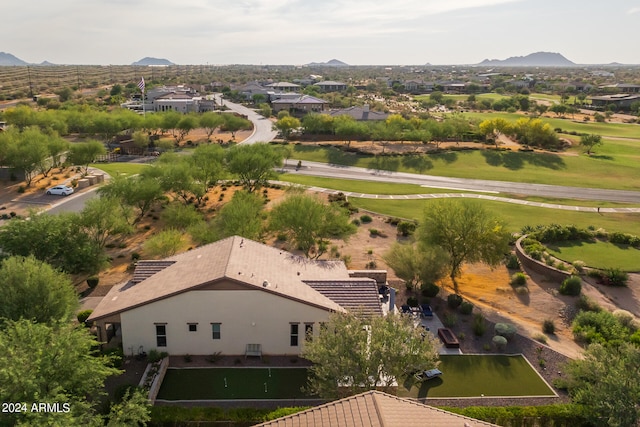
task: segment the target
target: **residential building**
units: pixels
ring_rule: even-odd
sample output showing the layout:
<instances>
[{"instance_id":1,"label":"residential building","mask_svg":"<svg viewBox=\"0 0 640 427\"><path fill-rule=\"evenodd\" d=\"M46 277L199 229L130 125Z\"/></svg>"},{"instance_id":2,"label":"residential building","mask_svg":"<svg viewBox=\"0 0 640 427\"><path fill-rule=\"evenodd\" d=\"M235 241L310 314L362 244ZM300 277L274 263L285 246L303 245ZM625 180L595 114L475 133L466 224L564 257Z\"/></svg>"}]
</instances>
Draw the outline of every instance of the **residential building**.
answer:
<instances>
[{"instance_id":1,"label":"residential building","mask_svg":"<svg viewBox=\"0 0 640 427\"><path fill-rule=\"evenodd\" d=\"M448 427L452 426L467 427L497 427L497 425L432 407L413 400L401 398L378 391L368 391L363 393L338 400L300 412L260 424L253 427L425 427Z\"/></svg>"},{"instance_id":2,"label":"residential building","mask_svg":"<svg viewBox=\"0 0 640 427\"><path fill-rule=\"evenodd\" d=\"M286 92L298 92L301 87L301 86L293 83L287 82L277 82L275 83L267 84L266 87L272 89L270 90L274 90Z\"/></svg>"},{"instance_id":3,"label":"residential building","mask_svg":"<svg viewBox=\"0 0 640 427\"><path fill-rule=\"evenodd\" d=\"M219 352L224 355L243 355L251 348L268 355L300 355L306 339L318 334L320 326L334 312L357 311L360 315L383 315L379 291L380 272L374 272L369 279L359 272L350 273L342 261L322 261L312 260L240 237L234 236L163 260L138 262L130 280L113 287L87 320L94 323L100 342L106 342L113 338L121 339L125 355L133 355L155 349L173 354L209 355Z\"/></svg>"},{"instance_id":4,"label":"residential building","mask_svg":"<svg viewBox=\"0 0 640 427\"><path fill-rule=\"evenodd\" d=\"M385 120L390 115L384 112L370 111L369 105L365 103L365 105L361 107L357 106L350 107L342 109L332 110L325 113L335 117L346 115L351 117L358 121L374 121Z\"/></svg>"},{"instance_id":5,"label":"residential building","mask_svg":"<svg viewBox=\"0 0 640 427\"><path fill-rule=\"evenodd\" d=\"M347 84L341 82L331 81L323 81L315 83L313 85L319 88L324 92L330 92L343 91L347 89Z\"/></svg>"},{"instance_id":6,"label":"residential building","mask_svg":"<svg viewBox=\"0 0 640 427\"><path fill-rule=\"evenodd\" d=\"M319 113L325 111L329 103L327 101L308 95L299 95L292 99L282 98L274 100L271 103L273 111L276 113L283 110L289 111L292 115L303 115L313 111Z\"/></svg>"},{"instance_id":7,"label":"residential building","mask_svg":"<svg viewBox=\"0 0 640 427\"><path fill-rule=\"evenodd\" d=\"M621 94L593 96L589 98L593 107L597 109L602 109L609 105L614 105L618 109L622 110L626 110L630 109L631 105L637 102L640 102L640 94L621 93Z\"/></svg>"}]
</instances>

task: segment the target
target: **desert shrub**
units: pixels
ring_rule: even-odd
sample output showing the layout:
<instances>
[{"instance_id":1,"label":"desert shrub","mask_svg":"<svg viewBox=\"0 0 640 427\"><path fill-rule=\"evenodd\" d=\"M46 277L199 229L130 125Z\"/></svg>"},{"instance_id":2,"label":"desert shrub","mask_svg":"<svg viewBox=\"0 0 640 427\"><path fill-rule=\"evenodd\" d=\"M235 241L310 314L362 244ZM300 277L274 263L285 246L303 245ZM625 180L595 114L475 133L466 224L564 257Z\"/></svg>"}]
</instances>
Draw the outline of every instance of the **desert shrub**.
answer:
<instances>
[{"instance_id":1,"label":"desert shrub","mask_svg":"<svg viewBox=\"0 0 640 427\"><path fill-rule=\"evenodd\" d=\"M581 294L578 299L576 303L576 307L580 310L585 311L597 312L603 309L594 301L585 295Z\"/></svg>"},{"instance_id":2,"label":"desert shrub","mask_svg":"<svg viewBox=\"0 0 640 427\"><path fill-rule=\"evenodd\" d=\"M361 223L366 224L371 223L372 221L372 217L369 215L368 215L364 214L366 215L361 215L360 218Z\"/></svg>"},{"instance_id":3,"label":"desert shrub","mask_svg":"<svg viewBox=\"0 0 640 427\"><path fill-rule=\"evenodd\" d=\"M86 321L88 317L92 314L93 310L89 309L81 311L77 314L77 319L80 324L85 324Z\"/></svg>"},{"instance_id":4,"label":"desert shrub","mask_svg":"<svg viewBox=\"0 0 640 427\"><path fill-rule=\"evenodd\" d=\"M526 286L517 286L519 287L515 287L514 290L517 295L525 295L529 294L529 288Z\"/></svg>"},{"instance_id":5,"label":"desert shrub","mask_svg":"<svg viewBox=\"0 0 640 427\"><path fill-rule=\"evenodd\" d=\"M610 268L605 271L602 280L605 285L614 286L627 286L628 276L626 272L616 268Z\"/></svg>"},{"instance_id":6,"label":"desert shrub","mask_svg":"<svg viewBox=\"0 0 640 427\"><path fill-rule=\"evenodd\" d=\"M502 351L506 349L507 343L508 342L506 338L502 336L497 335L493 337L492 342L497 351Z\"/></svg>"},{"instance_id":7,"label":"desert shrub","mask_svg":"<svg viewBox=\"0 0 640 427\"><path fill-rule=\"evenodd\" d=\"M495 335L503 337L509 341L515 337L517 331L514 324L509 323L496 323L494 329Z\"/></svg>"},{"instance_id":8,"label":"desert shrub","mask_svg":"<svg viewBox=\"0 0 640 427\"><path fill-rule=\"evenodd\" d=\"M548 340L546 335L542 334L535 334L533 337L533 339L544 344L546 344ZM540 359L540 361L543 361L543 359Z\"/></svg>"},{"instance_id":9,"label":"desert shrub","mask_svg":"<svg viewBox=\"0 0 640 427\"><path fill-rule=\"evenodd\" d=\"M521 272L517 272L512 275L511 278L510 282L511 286L522 286L526 285L527 279L526 275L525 274Z\"/></svg>"},{"instance_id":10,"label":"desert shrub","mask_svg":"<svg viewBox=\"0 0 640 427\"><path fill-rule=\"evenodd\" d=\"M430 283L423 284L421 292L423 296L428 298L432 298L437 296L440 290L439 286L435 284L430 282Z\"/></svg>"},{"instance_id":11,"label":"desert shrub","mask_svg":"<svg viewBox=\"0 0 640 427\"><path fill-rule=\"evenodd\" d=\"M483 336L486 331L487 326L486 323L484 316L482 313L477 313L473 316L473 320L472 327L473 331L476 336Z\"/></svg>"},{"instance_id":12,"label":"desert shrub","mask_svg":"<svg viewBox=\"0 0 640 427\"><path fill-rule=\"evenodd\" d=\"M352 224L357 225L355 226L359 226L361 225L361 221L358 219L354 219L352 222Z\"/></svg>"},{"instance_id":13,"label":"desert shrub","mask_svg":"<svg viewBox=\"0 0 640 427\"><path fill-rule=\"evenodd\" d=\"M457 324L458 320L458 317L453 313L446 313L442 319L443 325L449 328L453 327Z\"/></svg>"},{"instance_id":14,"label":"desert shrub","mask_svg":"<svg viewBox=\"0 0 640 427\"><path fill-rule=\"evenodd\" d=\"M287 234L285 233L278 233L277 236L277 240L282 242L286 242L287 240Z\"/></svg>"},{"instance_id":15,"label":"desert shrub","mask_svg":"<svg viewBox=\"0 0 640 427\"><path fill-rule=\"evenodd\" d=\"M86 281L88 286L93 289L94 288L98 285L99 281L99 277L97 276L90 276Z\"/></svg>"},{"instance_id":16,"label":"desert shrub","mask_svg":"<svg viewBox=\"0 0 640 427\"><path fill-rule=\"evenodd\" d=\"M193 362L192 361L192 356L189 354L185 354L183 357L184 362L189 363Z\"/></svg>"},{"instance_id":17,"label":"desert shrub","mask_svg":"<svg viewBox=\"0 0 640 427\"><path fill-rule=\"evenodd\" d=\"M626 327L610 312L603 310L598 312L579 312L575 318L573 324L573 332L574 336L577 340L586 344L590 344L595 342L603 344L611 344L625 340L631 335L631 331Z\"/></svg>"},{"instance_id":18,"label":"desert shrub","mask_svg":"<svg viewBox=\"0 0 640 427\"><path fill-rule=\"evenodd\" d=\"M378 229L374 228L370 228L369 231L370 235L373 236L377 236L381 235L381 233Z\"/></svg>"},{"instance_id":19,"label":"desert shrub","mask_svg":"<svg viewBox=\"0 0 640 427\"><path fill-rule=\"evenodd\" d=\"M628 311L620 309L616 309L618 310L614 310L612 314L613 314L616 319L624 326L631 329L638 329L633 326L633 324L634 316Z\"/></svg>"},{"instance_id":20,"label":"desert shrub","mask_svg":"<svg viewBox=\"0 0 640 427\"><path fill-rule=\"evenodd\" d=\"M573 262L572 265L575 269L577 272L581 273L583 272L586 265L585 261L577 260Z\"/></svg>"},{"instance_id":21,"label":"desert shrub","mask_svg":"<svg viewBox=\"0 0 640 427\"><path fill-rule=\"evenodd\" d=\"M132 252L131 255L131 260L135 262L136 261L140 260L141 256L140 253L136 252Z\"/></svg>"},{"instance_id":22,"label":"desert shrub","mask_svg":"<svg viewBox=\"0 0 640 427\"><path fill-rule=\"evenodd\" d=\"M417 307L419 304L418 300L416 297L412 296L407 299L407 305L409 305L411 307Z\"/></svg>"},{"instance_id":23,"label":"desert shrub","mask_svg":"<svg viewBox=\"0 0 640 427\"><path fill-rule=\"evenodd\" d=\"M557 224L551 224L543 226L539 226L535 232L531 233L531 237L541 242L550 242L574 240L592 240L593 236L591 231L587 229L579 228L573 225L564 226Z\"/></svg>"},{"instance_id":24,"label":"desert shrub","mask_svg":"<svg viewBox=\"0 0 640 427\"><path fill-rule=\"evenodd\" d=\"M461 305L463 301L462 297L460 295L456 294L450 294L447 298L447 303L450 308L455 309Z\"/></svg>"},{"instance_id":25,"label":"desert shrub","mask_svg":"<svg viewBox=\"0 0 640 427\"><path fill-rule=\"evenodd\" d=\"M547 334L555 334L555 324L553 320L551 319L545 319L543 322L542 327L542 331Z\"/></svg>"},{"instance_id":26,"label":"desert shrub","mask_svg":"<svg viewBox=\"0 0 640 427\"><path fill-rule=\"evenodd\" d=\"M559 292L564 295L568 295L575 296L579 295L581 292L581 285L582 281L580 277L576 276L571 276L563 281L559 289Z\"/></svg>"},{"instance_id":27,"label":"desert shrub","mask_svg":"<svg viewBox=\"0 0 640 427\"><path fill-rule=\"evenodd\" d=\"M398 223L397 227L398 233L399 234L406 237L411 235L415 232L416 228L416 224L413 222L407 221L403 221L399 223Z\"/></svg>"},{"instance_id":28,"label":"desert shrub","mask_svg":"<svg viewBox=\"0 0 640 427\"><path fill-rule=\"evenodd\" d=\"M506 257L505 262L505 266L509 269L515 270L520 268L520 265L517 256L514 254L510 254Z\"/></svg>"},{"instance_id":29,"label":"desert shrub","mask_svg":"<svg viewBox=\"0 0 640 427\"><path fill-rule=\"evenodd\" d=\"M460 306L460 313L464 315L468 315L472 313L474 306L471 302L465 301L464 300Z\"/></svg>"},{"instance_id":30,"label":"desert shrub","mask_svg":"<svg viewBox=\"0 0 640 427\"><path fill-rule=\"evenodd\" d=\"M216 352L206 357L206 361L210 363L215 364L221 360L222 358L221 352Z\"/></svg>"}]
</instances>

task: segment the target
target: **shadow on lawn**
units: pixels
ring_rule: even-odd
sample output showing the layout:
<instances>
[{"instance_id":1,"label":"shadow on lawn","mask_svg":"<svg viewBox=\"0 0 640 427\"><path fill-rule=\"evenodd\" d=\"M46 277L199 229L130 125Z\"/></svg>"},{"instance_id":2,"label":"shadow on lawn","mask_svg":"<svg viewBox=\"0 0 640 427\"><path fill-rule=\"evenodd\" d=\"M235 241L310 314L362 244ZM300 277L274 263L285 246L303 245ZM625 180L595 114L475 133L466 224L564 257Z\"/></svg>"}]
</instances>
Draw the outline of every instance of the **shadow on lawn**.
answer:
<instances>
[{"instance_id":1,"label":"shadow on lawn","mask_svg":"<svg viewBox=\"0 0 640 427\"><path fill-rule=\"evenodd\" d=\"M527 164L534 166L542 167L554 170L564 169L566 165L563 159L559 156L554 154L526 153L490 150L484 150L481 152L487 163L492 166L502 166L512 170L518 170L523 168Z\"/></svg>"}]
</instances>

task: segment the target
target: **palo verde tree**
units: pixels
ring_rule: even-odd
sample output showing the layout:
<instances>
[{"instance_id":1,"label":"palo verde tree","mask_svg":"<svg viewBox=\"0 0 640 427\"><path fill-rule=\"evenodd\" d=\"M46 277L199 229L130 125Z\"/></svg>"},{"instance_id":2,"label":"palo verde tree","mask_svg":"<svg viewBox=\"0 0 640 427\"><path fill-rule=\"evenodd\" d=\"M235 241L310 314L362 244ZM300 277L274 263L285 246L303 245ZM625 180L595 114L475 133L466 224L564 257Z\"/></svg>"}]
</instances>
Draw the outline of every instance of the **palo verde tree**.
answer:
<instances>
[{"instance_id":1,"label":"palo verde tree","mask_svg":"<svg viewBox=\"0 0 640 427\"><path fill-rule=\"evenodd\" d=\"M98 156L106 154L106 148L100 141L88 141L86 142L75 143L70 146L69 155L69 160L71 164L83 166L85 175L88 171L89 164L94 162Z\"/></svg>"},{"instance_id":2,"label":"palo verde tree","mask_svg":"<svg viewBox=\"0 0 640 427\"><path fill-rule=\"evenodd\" d=\"M439 247L447 253L449 276L458 292L456 279L461 273L463 263L483 262L492 266L497 265L503 260L504 254L508 252L508 246L510 235L501 220L490 213L477 202L466 200L440 199L430 203L425 210L423 219L417 233L419 243L428 247Z\"/></svg>"},{"instance_id":3,"label":"palo verde tree","mask_svg":"<svg viewBox=\"0 0 640 427\"><path fill-rule=\"evenodd\" d=\"M412 319L406 316L395 315L363 317L348 313L334 313L320 330L320 334L305 342L302 355L313 363L308 385L309 390L324 398L334 398L339 395L339 386L347 387L350 395L380 387L389 387L395 382L401 382L411 373L436 367L438 362L436 346L430 334L423 338L419 329L414 327Z\"/></svg>"},{"instance_id":4,"label":"palo verde tree","mask_svg":"<svg viewBox=\"0 0 640 427\"><path fill-rule=\"evenodd\" d=\"M446 253L442 249L433 246L429 247L424 246L420 247L413 243L404 244L400 243L395 243L388 252L383 255L383 259L399 278L405 281L407 285L415 288L419 285L423 284L436 282L446 274L448 257Z\"/></svg>"},{"instance_id":5,"label":"palo verde tree","mask_svg":"<svg viewBox=\"0 0 640 427\"><path fill-rule=\"evenodd\" d=\"M637 344L626 342L619 342L609 345L596 343L589 346L581 359L571 361L567 368L568 378L567 383L570 396L574 402L583 405L592 415L591 419L594 424L600 426L635 426L640 420L640 379L634 373L640 371L640 349Z\"/></svg>"},{"instance_id":6,"label":"palo verde tree","mask_svg":"<svg viewBox=\"0 0 640 427\"><path fill-rule=\"evenodd\" d=\"M3 260L0 266L0 310L0 327L5 322L11 320L17 321L22 318L41 323L51 324L71 321L79 305L77 295L68 276L45 263L33 257L12 256Z\"/></svg>"},{"instance_id":7,"label":"palo verde tree","mask_svg":"<svg viewBox=\"0 0 640 427\"><path fill-rule=\"evenodd\" d=\"M580 145L586 148L588 156L592 153L592 149L598 145L602 145L602 136L595 134L585 134L580 136Z\"/></svg>"},{"instance_id":8,"label":"palo verde tree","mask_svg":"<svg viewBox=\"0 0 640 427\"><path fill-rule=\"evenodd\" d=\"M291 134L296 129L300 128L301 124L300 120L294 117L286 115L277 120L277 122L272 126L276 129L280 131L285 141L288 141Z\"/></svg>"},{"instance_id":9,"label":"palo verde tree","mask_svg":"<svg viewBox=\"0 0 640 427\"><path fill-rule=\"evenodd\" d=\"M307 257L318 258L326 252L327 248L326 239L331 238L347 239L350 235L356 232L356 227L349 222L349 213L332 204L328 204L314 196L302 194L293 194L288 196L271 210L269 221L269 227L273 232L285 234L296 247L301 249Z\"/></svg>"},{"instance_id":10,"label":"palo verde tree","mask_svg":"<svg viewBox=\"0 0 640 427\"><path fill-rule=\"evenodd\" d=\"M269 144L261 143L247 145L238 145L233 147L227 151L226 156L227 170L232 174L238 177L241 183L249 193L253 192L264 186L268 180L276 176L273 169L282 165L282 153Z\"/></svg>"},{"instance_id":11,"label":"palo verde tree","mask_svg":"<svg viewBox=\"0 0 640 427\"><path fill-rule=\"evenodd\" d=\"M262 198L254 193L250 193L243 191L236 191L233 196L232 200L225 204L214 221L215 225L218 230L221 237L226 237L236 235L255 240L259 239L263 231L263 210L264 204Z\"/></svg>"},{"instance_id":12,"label":"palo verde tree","mask_svg":"<svg viewBox=\"0 0 640 427\"><path fill-rule=\"evenodd\" d=\"M153 204L162 198L164 193L160 184L155 178L144 175L129 177L117 175L111 178L108 183L98 189L99 194L104 197L117 199L119 203L119 215L126 220L129 224L134 225L140 221L151 208ZM131 212L131 207L137 210L132 219Z\"/></svg>"}]
</instances>

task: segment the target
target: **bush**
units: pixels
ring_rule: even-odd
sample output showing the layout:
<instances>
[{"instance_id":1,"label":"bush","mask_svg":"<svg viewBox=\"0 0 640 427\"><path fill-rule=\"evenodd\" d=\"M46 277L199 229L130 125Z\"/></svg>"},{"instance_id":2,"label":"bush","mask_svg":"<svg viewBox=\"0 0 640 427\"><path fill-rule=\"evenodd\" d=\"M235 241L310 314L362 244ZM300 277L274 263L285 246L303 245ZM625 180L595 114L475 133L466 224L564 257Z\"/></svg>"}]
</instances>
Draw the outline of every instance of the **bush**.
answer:
<instances>
[{"instance_id":1,"label":"bush","mask_svg":"<svg viewBox=\"0 0 640 427\"><path fill-rule=\"evenodd\" d=\"M407 299L407 305L409 305L411 307L418 307L419 303L417 298L412 296Z\"/></svg>"},{"instance_id":2,"label":"bush","mask_svg":"<svg viewBox=\"0 0 640 427\"><path fill-rule=\"evenodd\" d=\"M482 313L476 313L473 318L473 322L472 327L473 331L476 336L483 336L486 331L486 327L487 327L484 316Z\"/></svg>"},{"instance_id":3,"label":"bush","mask_svg":"<svg viewBox=\"0 0 640 427\"><path fill-rule=\"evenodd\" d=\"M135 262L136 261L140 260L141 256L140 253L136 252L132 252L134 253L131 253L131 260Z\"/></svg>"},{"instance_id":4,"label":"bush","mask_svg":"<svg viewBox=\"0 0 640 427\"><path fill-rule=\"evenodd\" d=\"M577 260L573 262L572 265L578 273L582 273L583 272L586 265L585 261Z\"/></svg>"},{"instance_id":5,"label":"bush","mask_svg":"<svg viewBox=\"0 0 640 427\"><path fill-rule=\"evenodd\" d=\"M533 339L544 344L546 344L548 340L546 335L542 334L537 334L533 336ZM544 359L539 359L539 363L543 366Z\"/></svg>"},{"instance_id":6,"label":"bush","mask_svg":"<svg viewBox=\"0 0 640 427\"><path fill-rule=\"evenodd\" d=\"M89 288L93 289L94 288L98 285L99 281L99 277L97 276L89 276L91 277L87 278L86 282L89 287Z\"/></svg>"},{"instance_id":7,"label":"bush","mask_svg":"<svg viewBox=\"0 0 640 427\"><path fill-rule=\"evenodd\" d=\"M508 255L505 261L505 264L508 269L516 270L520 268L520 265L517 257L515 254L512 254Z\"/></svg>"},{"instance_id":8,"label":"bush","mask_svg":"<svg viewBox=\"0 0 640 427\"><path fill-rule=\"evenodd\" d=\"M605 285L614 286L626 286L628 279L628 274L620 269L614 268L610 268L605 271L602 278Z\"/></svg>"},{"instance_id":9,"label":"bush","mask_svg":"<svg viewBox=\"0 0 640 427\"><path fill-rule=\"evenodd\" d=\"M398 223L397 227L398 233L405 237L414 234L414 233L416 229L416 224L413 222L405 221L401 221L403 222Z\"/></svg>"},{"instance_id":10,"label":"bush","mask_svg":"<svg viewBox=\"0 0 640 427\"><path fill-rule=\"evenodd\" d=\"M551 319L544 319L542 327L542 331L546 334L555 334L555 324L553 320Z\"/></svg>"},{"instance_id":11,"label":"bush","mask_svg":"<svg viewBox=\"0 0 640 427\"><path fill-rule=\"evenodd\" d=\"M462 304L463 300L461 296L457 294L450 294L447 298L447 303L450 308L455 309L459 307Z\"/></svg>"},{"instance_id":12,"label":"bush","mask_svg":"<svg viewBox=\"0 0 640 427\"><path fill-rule=\"evenodd\" d=\"M472 313L474 306L473 304L467 301L463 301L461 305L460 306L460 313L464 315L468 315Z\"/></svg>"},{"instance_id":13,"label":"bush","mask_svg":"<svg viewBox=\"0 0 640 427\"><path fill-rule=\"evenodd\" d=\"M571 276L563 281L558 291L563 295L567 295L576 296L581 293L581 285L582 281L580 277L576 276Z\"/></svg>"},{"instance_id":14,"label":"bush","mask_svg":"<svg viewBox=\"0 0 640 427\"><path fill-rule=\"evenodd\" d=\"M496 349L496 350L501 351L505 350L508 342L506 338L502 336L498 335L497 335L493 337L492 342Z\"/></svg>"},{"instance_id":15,"label":"bush","mask_svg":"<svg viewBox=\"0 0 640 427\"><path fill-rule=\"evenodd\" d=\"M494 329L495 335L503 337L509 341L515 337L517 331L514 325L510 323L496 323Z\"/></svg>"},{"instance_id":16,"label":"bush","mask_svg":"<svg viewBox=\"0 0 640 427\"><path fill-rule=\"evenodd\" d=\"M86 321L88 317L92 314L93 310L89 309L81 311L77 314L77 319L80 324L85 324Z\"/></svg>"},{"instance_id":17,"label":"bush","mask_svg":"<svg viewBox=\"0 0 640 427\"><path fill-rule=\"evenodd\" d=\"M151 363L155 363L168 356L168 352L159 352L159 351L155 349L151 349L148 354L148 362Z\"/></svg>"},{"instance_id":18,"label":"bush","mask_svg":"<svg viewBox=\"0 0 640 427\"><path fill-rule=\"evenodd\" d=\"M433 283L427 283L422 285L422 290L421 292L424 297L428 298L432 298L437 296L440 290L440 287Z\"/></svg>"},{"instance_id":19,"label":"bush","mask_svg":"<svg viewBox=\"0 0 640 427\"><path fill-rule=\"evenodd\" d=\"M519 286L514 288L516 294L519 295L525 295L529 294L529 288L526 286Z\"/></svg>"},{"instance_id":20,"label":"bush","mask_svg":"<svg viewBox=\"0 0 640 427\"><path fill-rule=\"evenodd\" d=\"M457 324L458 320L457 316L453 313L446 313L443 318L442 321L444 326L449 328L453 327Z\"/></svg>"},{"instance_id":21,"label":"bush","mask_svg":"<svg viewBox=\"0 0 640 427\"><path fill-rule=\"evenodd\" d=\"M512 275L511 278L510 282L511 286L522 286L526 285L527 279L526 275L525 274L521 272L517 272Z\"/></svg>"},{"instance_id":22,"label":"bush","mask_svg":"<svg viewBox=\"0 0 640 427\"><path fill-rule=\"evenodd\" d=\"M372 217L369 215L365 215L367 214L360 216L360 219L361 223L366 224L371 223L372 221Z\"/></svg>"},{"instance_id":23,"label":"bush","mask_svg":"<svg viewBox=\"0 0 640 427\"><path fill-rule=\"evenodd\" d=\"M576 306L579 310L593 312L598 312L603 309L594 301L585 295L581 294L576 302Z\"/></svg>"}]
</instances>

